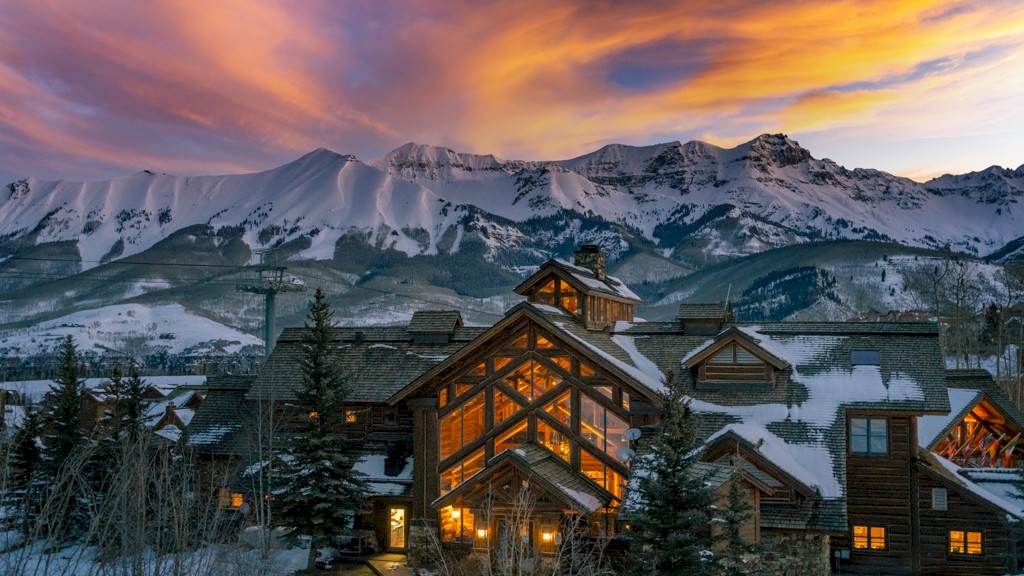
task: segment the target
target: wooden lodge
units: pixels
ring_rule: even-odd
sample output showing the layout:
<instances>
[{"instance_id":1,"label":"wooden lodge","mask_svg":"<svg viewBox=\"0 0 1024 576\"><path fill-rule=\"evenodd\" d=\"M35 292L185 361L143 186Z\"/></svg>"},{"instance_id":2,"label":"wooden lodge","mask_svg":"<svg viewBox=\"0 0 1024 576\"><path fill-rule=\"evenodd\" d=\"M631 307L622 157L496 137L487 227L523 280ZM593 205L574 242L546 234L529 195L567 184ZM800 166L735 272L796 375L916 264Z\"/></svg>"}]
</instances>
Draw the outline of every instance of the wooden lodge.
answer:
<instances>
[{"instance_id":1,"label":"wooden lodge","mask_svg":"<svg viewBox=\"0 0 1024 576\"><path fill-rule=\"evenodd\" d=\"M735 321L727 304L681 305L676 321L638 322L633 313L640 300L622 282L605 273L604 255L594 246L580 248L573 263L549 260L514 290L526 298L491 327L465 327L458 311L417 311L408 325L335 328L335 358L346 370L352 392L344 407L346 433L361 438L365 453L357 467L368 475L375 490L367 514L355 528L372 534L376 548L407 552L432 532L444 547L467 552L487 546L509 530L524 491L530 492L529 521L516 524L523 547L521 560L538 561L556 552L570 518L585 534L617 537L628 493L632 459L657 426L666 378L678 378L688 393L704 442L702 470L710 481L738 468L755 515L744 534L763 547L758 563L769 574L1003 574L1016 566L1012 527L1022 515L1020 504L1007 494L1007 482L987 481L977 471L1016 463L1023 416L977 374L946 373L935 324L908 322L834 323L812 322L744 323ZM301 384L300 364L303 329L285 329L263 370L250 386L211 390L189 427L189 440L213 459L233 457L250 464L242 407L291 401ZM245 494L244 479L235 479L226 490ZM973 458L994 450L999 458Z\"/></svg>"}]
</instances>

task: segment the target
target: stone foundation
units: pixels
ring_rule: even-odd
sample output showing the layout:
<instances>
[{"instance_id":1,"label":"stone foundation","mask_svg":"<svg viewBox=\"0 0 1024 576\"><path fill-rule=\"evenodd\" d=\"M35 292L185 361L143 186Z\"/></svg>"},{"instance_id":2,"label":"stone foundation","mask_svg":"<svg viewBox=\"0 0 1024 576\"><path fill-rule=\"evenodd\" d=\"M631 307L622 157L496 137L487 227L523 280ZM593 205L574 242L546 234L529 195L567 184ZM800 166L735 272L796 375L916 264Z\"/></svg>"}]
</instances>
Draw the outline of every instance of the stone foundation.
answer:
<instances>
[{"instance_id":1,"label":"stone foundation","mask_svg":"<svg viewBox=\"0 0 1024 576\"><path fill-rule=\"evenodd\" d=\"M831 574L830 555L830 539L829 535L807 534L765 534L762 539L760 553L751 555L750 562L753 568L752 572L761 576L827 576Z\"/></svg>"}]
</instances>

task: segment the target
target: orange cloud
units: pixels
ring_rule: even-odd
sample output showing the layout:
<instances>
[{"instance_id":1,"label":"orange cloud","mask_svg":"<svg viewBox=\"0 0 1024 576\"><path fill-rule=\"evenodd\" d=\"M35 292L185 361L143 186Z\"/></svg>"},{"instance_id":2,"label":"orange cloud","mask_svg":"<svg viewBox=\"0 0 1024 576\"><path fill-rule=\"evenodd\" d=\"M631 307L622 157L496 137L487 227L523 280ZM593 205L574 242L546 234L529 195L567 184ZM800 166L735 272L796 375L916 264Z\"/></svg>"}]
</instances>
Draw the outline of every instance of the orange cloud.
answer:
<instances>
[{"instance_id":1,"label":"orange cloud","mask_svg":"<svg viewBox=\"0 0 1024 576\"><path fill-rule=\"evenodd\" d=\"M0 157L0 169L25 173L111 174L145 166L188 173L261 168L323 144L368 158L410 139L517 158L566 158L615 140L636 144L700 136L729 145L764 131L788 131L842 147L842 137L948 138L957 133L990 134L1024 130L1020 99L1024 91L1024 3L990 1L795 0L769 3L699 0L692 2L600 2L533 0L512 3L379 1L173 0L140 3L129 0L12 0L0 8L9 33L0 38ZM905 165L931 166L937 158L906 160Z\"/></svg>"}]
</instances>

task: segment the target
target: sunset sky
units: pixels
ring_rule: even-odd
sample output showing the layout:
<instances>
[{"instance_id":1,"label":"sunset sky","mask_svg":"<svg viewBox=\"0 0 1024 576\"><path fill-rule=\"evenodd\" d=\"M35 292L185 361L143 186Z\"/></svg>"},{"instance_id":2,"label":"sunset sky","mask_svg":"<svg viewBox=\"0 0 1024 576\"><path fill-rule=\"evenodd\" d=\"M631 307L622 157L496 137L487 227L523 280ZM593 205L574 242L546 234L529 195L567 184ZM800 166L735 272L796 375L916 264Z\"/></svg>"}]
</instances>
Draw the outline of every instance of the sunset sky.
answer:
<instances>
[{"instance_id":1,"label":"sunset sky","mask_svg":"<svg viewBox=\"0 0 1024 576\"><path fill-rule=\"evenodd\" d=\"M283 163L321 146L369 160L409 141L526 160L571 158L613 142L636 145L696 139L731 147L764 132L785 132L817 156L848 166L876 168L915 178L1024 164L1024 1L699 1L560 0L414 2L393 0L1 0L0 11L0 181L20 176L88 181L123 176L145 168L182 175L258 171Z\"/></svg>"}]
</instances>

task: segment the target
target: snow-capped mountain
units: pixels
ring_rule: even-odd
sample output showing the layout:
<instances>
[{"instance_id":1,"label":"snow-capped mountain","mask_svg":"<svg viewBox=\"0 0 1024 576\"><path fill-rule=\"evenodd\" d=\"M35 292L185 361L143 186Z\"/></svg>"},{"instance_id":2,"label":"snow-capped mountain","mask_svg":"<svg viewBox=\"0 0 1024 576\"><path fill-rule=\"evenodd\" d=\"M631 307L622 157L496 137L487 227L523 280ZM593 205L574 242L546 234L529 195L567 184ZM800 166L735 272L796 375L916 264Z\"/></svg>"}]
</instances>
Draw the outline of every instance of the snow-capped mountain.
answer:
<instances>
[{"instance_id":1,"label":"snow-capped mountain","mask_svg":"<svg viewBox=\"0 0 1024 576\"><path fill-rule=\"evenodd\" d=\"M298 241L295 252L301 258L331 259L338 238L356 235L374 247L395 249L410 255L454 252L466 234L479 233L493 249L530 244L522 233L522 223L567 213L625 227L669 256L683 239L709 253L746 254L813 239L879 239L911 246L952 249L985 256L1021 237L1024 224L1019 204L1024 194L1024 166L1014 170L995 168L960 176L944 176L923 184L875 170L847 169L829 160L819 160L784 135L763 135L734 149L724 149L701 142L671 143L642 147L612 145L572 160L545 162L504 161L493 156L458 153L445 148L407 144L369 163L320 148L284 166L256 174L188 177L143 172L111 181L83 183L29 179L8 185L8 194L0 206L0 231L6 247L70 241L76 245L85 268L145 251L183 227L199 225L238 230L244 243L255 250Z\"/></svg>"},{"instance_id":2,"label":"snow-capped mountain","mask_svg":"<svg viewBox=\"0 0 1024 576\"><path fill-rule=\"evenodd\" d=\"M321 148L283 166L255 174L191 177L142 172L114 180L83 183L29 179L8 184L0 206L0 327L12 329L77 311L130 302L151 305L176 303L221 322L258 334L263 312L259 300L233 290L249 282L242 267L261 263L268 249L307 285L329 283L353 320L404 317L394 303L405 300L479 308L482 322L502 310L498 302L479 300L507 294L523 275L551 256L566 258L579 243L598 243L608 252L614 273L637 288L646 301L668 306L699 289L681 280L698 269L786 247L833 240L872 240L914 250L929 249L1006 260L1024 258L1024 168L997 168L920 183L875 170L846 168L812 154L784 135L764 135L729 150L701 142L674 142L641 147L610 145L578 158L555 161L518 161L410 143L369 162ZM278 301L283 326L301 316L304 298Z\"/></svg>"}]
</instances>

